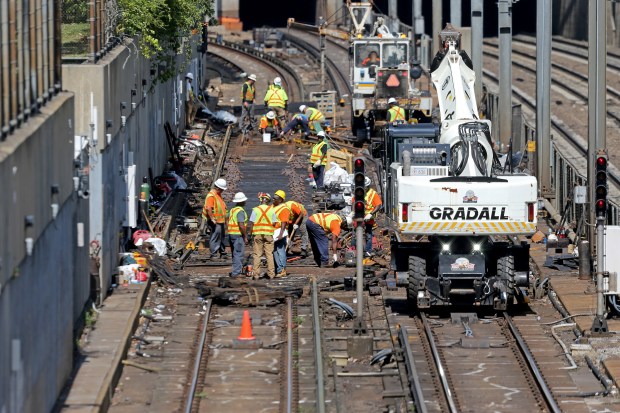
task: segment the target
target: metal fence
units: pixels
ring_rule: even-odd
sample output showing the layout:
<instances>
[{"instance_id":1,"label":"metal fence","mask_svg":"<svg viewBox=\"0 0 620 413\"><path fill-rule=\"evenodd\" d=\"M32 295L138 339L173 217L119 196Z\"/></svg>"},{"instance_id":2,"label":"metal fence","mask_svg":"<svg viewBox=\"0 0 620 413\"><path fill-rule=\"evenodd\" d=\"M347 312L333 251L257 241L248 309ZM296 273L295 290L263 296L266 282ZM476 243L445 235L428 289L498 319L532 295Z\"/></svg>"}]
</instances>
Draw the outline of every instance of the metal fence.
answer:
<instances>
[{"instance_id":1,"label":"metal fence","mask_svg":"<svg viewBox=\"0 0 620 413\"><path fill-rule=\"evenodd\" d=\"M23 0L19 1L0 1L0 96L2 96L2 105L0 109L1 141L35 113L60 90L60 56L57 52L60 44L59 3L52 0Z\"/></svg>"},{"instance_id":2,"label":"metal fence","mask_svg":"<svg viewBox=\"0 0 620 413\"><path fill-rule=\"evenodd\" d=\"M62 0L62 60L67 61L75 60L95 62L117 44L119 40L115 35L116 26L119 12L116 0Z\"/></svg>"},{"instance_id":3,"label":"metal fence","mask_svg":"<svg viewBox=\"0 0 620 413\"><path fill-rule=\"evenodd\" d=\"M581 172L572 156L562 154L552 136L551 157L551 185L555 193L555 199L551 202L567 223L574 227L576 233L586 235L587 215L584 205L573 203L575 186L587 185L586 171ZM526 145L528 141L535 141L538 148L537 136L535 126L528 122L525 118L521 116L521 126L514 128L515 140L523 143L522 147L515 147L514 151L526 151ZM486 98L486 115L496 126L499 121L499 114L498 95L487 91ZM620 205L609 197L609 208L607 216L607 225L618 225L620 221ZM532 174L537 175L537 165L536 160L533 155L527 162L525 166Z\"/></svg>"}]
</instances>

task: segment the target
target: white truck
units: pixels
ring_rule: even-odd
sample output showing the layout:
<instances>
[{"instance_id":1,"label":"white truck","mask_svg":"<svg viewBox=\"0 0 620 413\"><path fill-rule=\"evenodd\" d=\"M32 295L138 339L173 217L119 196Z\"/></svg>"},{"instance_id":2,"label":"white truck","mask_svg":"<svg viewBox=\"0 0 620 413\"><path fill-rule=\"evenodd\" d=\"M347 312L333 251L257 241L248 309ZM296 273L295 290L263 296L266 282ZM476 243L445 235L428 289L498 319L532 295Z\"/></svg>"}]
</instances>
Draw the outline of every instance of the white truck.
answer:
<instances>
[{"instance_id":1,"label":"white truck","mask_svg":"<svg viewBox=\"0 0 620 413\"><path fill-rule=\"evenodd\" d=\"M408 301L419 308L457 304L492 306L500 311L506 308L520 292L519 287L529 286L529 246L527 242L516 242L516 235L528 235L536 232L537 206L537 181L532 175L505 172L513 170L502 165L492 146L490 121L479 118L474 89L475 76L468 55L459 50L460 34L449 27L439 35L443 49L435 57L431 70L431 78L438 94L440 123L409 125L389 125L384 129L385 201L387 215L393 230L391 246L392 266L400 280L406 279Z\"/></svg>"}]
</instances>

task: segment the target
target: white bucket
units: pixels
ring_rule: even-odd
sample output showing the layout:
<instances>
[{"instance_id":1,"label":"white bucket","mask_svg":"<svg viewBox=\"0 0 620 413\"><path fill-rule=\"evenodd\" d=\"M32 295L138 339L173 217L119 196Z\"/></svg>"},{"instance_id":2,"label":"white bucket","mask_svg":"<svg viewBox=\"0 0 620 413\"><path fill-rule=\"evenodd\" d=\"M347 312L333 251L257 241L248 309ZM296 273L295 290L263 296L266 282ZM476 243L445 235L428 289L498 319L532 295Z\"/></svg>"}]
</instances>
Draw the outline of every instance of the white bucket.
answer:
<instances>
[{"instance_id":1,"label":"white bucket","mask_svg":"<svg viewBox=\"0 0 620 413\"><path fill-rule=\"evenodd\" d=\"M271 141L271 134L269 133L264 133L263 136L263 142L266 143L270 143Z\"/></svg>"}]
</instances>

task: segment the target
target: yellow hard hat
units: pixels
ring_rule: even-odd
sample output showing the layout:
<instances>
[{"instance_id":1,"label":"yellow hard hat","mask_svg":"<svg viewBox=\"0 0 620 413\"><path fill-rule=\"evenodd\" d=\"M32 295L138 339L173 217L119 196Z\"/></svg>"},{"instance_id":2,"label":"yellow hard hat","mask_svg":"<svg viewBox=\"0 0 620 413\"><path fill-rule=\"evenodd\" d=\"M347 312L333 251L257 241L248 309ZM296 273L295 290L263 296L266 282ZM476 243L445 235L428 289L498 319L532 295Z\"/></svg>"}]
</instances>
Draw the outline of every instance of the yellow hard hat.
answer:
<instances>
[{"instance_id":1,"label":"yellow hard hat","mask_svg":"<svg viewBox=\"0 0 620 413\"><path fill-rule=\"evenodd\" d=\"M284 191L282 190L278 190L273 194L279 197L284 201L286 199L286 195Z\"/></svg>"}]
</instances>

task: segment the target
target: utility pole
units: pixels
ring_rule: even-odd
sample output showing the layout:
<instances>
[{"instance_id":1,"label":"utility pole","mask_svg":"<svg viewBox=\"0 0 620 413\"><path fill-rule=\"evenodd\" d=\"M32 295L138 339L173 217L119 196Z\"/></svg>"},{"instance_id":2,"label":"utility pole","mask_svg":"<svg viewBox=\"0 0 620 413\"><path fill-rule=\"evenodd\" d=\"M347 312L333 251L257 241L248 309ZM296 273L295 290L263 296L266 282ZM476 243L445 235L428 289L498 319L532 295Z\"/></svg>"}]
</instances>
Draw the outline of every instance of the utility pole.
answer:
<instances>
[{"instance_id":1,"label":"utility pole","mask_svg":"<svg viewBox=\"0 0 620 413\"><path fill-rule=\"evenodd\" d=\"M483 16L484 0L471 0L471 41L472 59L476 80L474 87L474 91L479 109L481 104L482 94L483 74L482 70L483 62L482 48L483 36Z\"/></svg>"},{"instance_id":2,"label":"utility pole","mask_svg":"<svg viewBox=\"0 0 620 413\"><path fill-rule=\"evenodd\" d=\"M507 154L512 134L512 32L512 8L513 0L498 0L499 44L500 51L499 100L499 136L500 152Z\"/></svg>"},{"instance_id":3,"label":"utility pole","mask_svg":"<svg viewBox=\"0 0 620 413\"><path fill-rule=\"evenodd\" d=\"M551 184L550 153L550 105L551 71L552 0L537 0L537 34L536 39L537 43L536 56L537 81L536 88L536 125L537 141L538 147L536 151L538 155L537 160L537 174L539 186L539 194L544 198L552 197ZM529 152L528 156L530 156L535 152Z\"/></svg>"},{"instance_id":4,"label":"utility pole","mask_svg":"<svg viewBox=\"0 0 620 413\"><path fill-rule=\"evenodd\" d=\"M434 56L439 50L441 46L439 42L438 34L442 31L443 13L443 9L442 0L433 0L432 15L432 31L431 35L432 43L432 56Z\"/></svg>"},{"instance_id":5,"label":"utility pole","mask_svg":"<svg viewBox=\"0 0 620 413\"><path fill-rule=\"evenodd\" d=\"M458 28L462 27L462 7L461 0L450 0L450 22L453 26Z\"/></svg>"},{"instance_id":6,"label":"utility pole","mask_svg":"<svg viewBox=\"0 0 620 413\"><path fill-rule=\"evenodd\" d=\"M420 46L418 45L418 41L425 32L424 19L422 15L422 0L413 0L412 9L412 24L413 28L412 41L414 48L415 59L419 61L421 60L420 53Z\"/></svg>"},{"instance_id":7,"label":"utility pole","mask_svg":"<svg viewBox=\"0 0 620 413\"><path fill-rule=\"evenodd\" d=\"M394 32L398 32L398 17L397 0L389 0L388 3L388 8L389 26L391 31Z\"/></svg>"}]
</instances>

